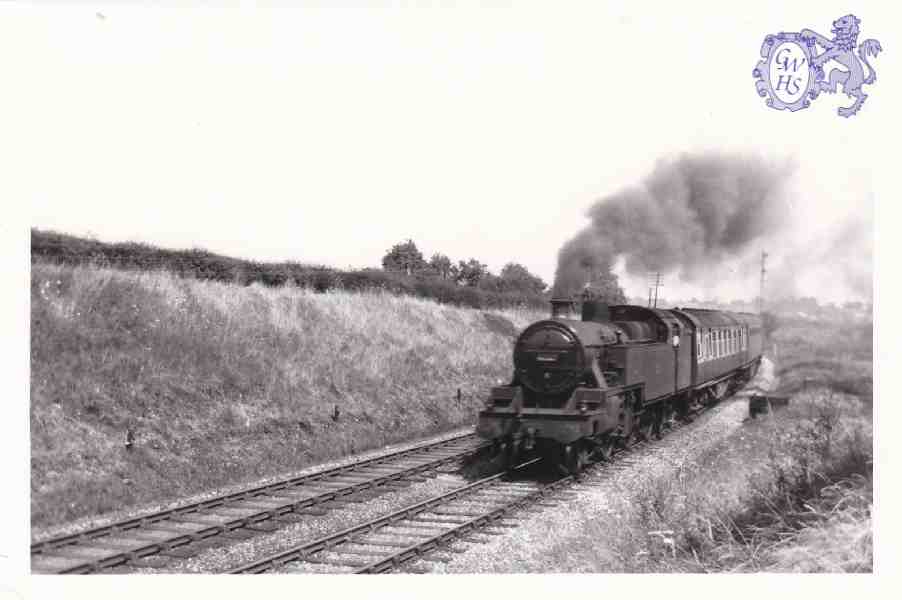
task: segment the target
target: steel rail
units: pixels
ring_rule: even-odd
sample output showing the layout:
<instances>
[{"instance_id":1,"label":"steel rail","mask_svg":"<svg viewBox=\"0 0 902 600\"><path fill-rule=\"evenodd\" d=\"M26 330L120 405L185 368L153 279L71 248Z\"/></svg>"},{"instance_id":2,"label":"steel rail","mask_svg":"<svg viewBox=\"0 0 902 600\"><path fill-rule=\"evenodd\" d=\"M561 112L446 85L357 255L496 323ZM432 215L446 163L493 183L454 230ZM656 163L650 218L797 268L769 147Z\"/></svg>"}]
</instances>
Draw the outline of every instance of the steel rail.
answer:
<instances>
[{"instance_id":1,"label":"steel rail","mask_svg":"<svg viewBox=\"0 0 902 600\"><path fill-rule=\"evenodd\" d=\"M545 485L539 489L521 498L512 501L484 515L479 516L421 542L413 544L390 556L381 559L355 571L355 574L380 573L393 569L403 563L420 556L440 546L490 525L513 511L524 508L529 505L537 503L562 487L575 481L575 476L570 475Z\"/></svg>"},{"instance_id":2,"label":"steel rail","mask_svg":"<svg viewBox=\"0 0 902 600\"><path fill-rule=\"evenodd\" d=\"M501 481L513 472L524 468L540 461L542 459L534 458L509 470L477 481L362 524L354 526L260 560L250 563L229 571L230 574L253 573L261 573L294 561L301 561L315 553L333 548L343 543L352 542L356 536L375 532L379 528L395 524L478 491Z\"/></svg>"},{"instance_id":3,"label":"steel rail","mask_svg":"<svg viewBox=\"0 0 902 600\"><path fill-rule=\"evenodd\" d=\"M390 526L409 527L404 521L479 491L494 483L498 483L513 471L522 469L541 460L536 458L508 470L373 520L341 531L231 570L229 574L263 573L292 562L310 561L319 552L335 549L336 553L341 553L340 545L346 543L376 546L397 547L397 544L387 544L380 542L368 542L360 537L378 533L379 529ZM650 441L642 440L622 450L618 450L609 460L593 463L578 475L568 475L546 484L531 493L521 496L512 496L512 500L487 512L426 539L406 546L389 555L355 570L355 574L387 572L405 562L423 555L439 547L490 525L514 511L539 503L549 495L564 487L583 480L585 476L607 466L614 466L634 451L649 445ZM668 434L681 429L684 425L680 424L670 428Z\"/></svg>"},{"instance_id":4,"label":"steel rail","mask_svg":"<svg viewBox=\"0 0 902 600\"><path fill-rule=\"evenodd\" d=\"M614 467L634 451L644 448L685 427L693 421L674 421L654 439L642 439L625 448L616 450L609 459L592 463L579 474L564 476L526 495L517 497L506 503L458 525L448 521L442 521L454 526L424 540L414 543L355 570L357 574L386 572L410 560L421 556L455 539L460 538L492 524L511 512L539 503L549 495L566 486L582 481L585 476L610 466ZM263 573L292 562L329 562L315 559L312 555L348 543L378 547L399 547L397 543L369 542L360 537L379 532L380 528L394 525L401 528L411 528L417 525L401 524L405 520L478 491L500 481L514 470L523 468L542 459L533 459L508 471L489 477L360 525L352 527L231 570L229 574Z\"/></svg>"},{"instance_id":5,"label":"steel rail","mask_svg":"<svg viewBox=\"0 0 902 600\"><path fill-rule=\"evenodd\" d=\"M319 504L405 479L456 461L489 445L487 441L412 467L399 467L399 471L374 476L366 480L278 505L238 518L225 520L216 524L205 524L192 518L203 518L203 512L212 512L234 502L248 501L322 480L422 453L427 459L430 453L451 447L475 438L475 434L465 434L450 439L404 450L229 494L75 533L33 543L31 549L33 558L60 548L85 545L108 536L129 532L155 525L165 525L167 521L197 525L195 530L175 533L167 538L144 543L98 560L86 560L82 563L56 571L60 573L87 573L114 566L136 559L166 551L221 534L250 526Z\"/></svg>"},{"instance_id":6,"label":"steel rail","mask_svg":"<svg viewBox=\"0 0 902 600\"><path fill-rule=\"evenodd\" d=\"M591 464L582 472L565 476L544 485L532 493L515 499L485 514L476 517L442 532L432 537L416 543L356 570L354 574L369 574L386 572L408 561L419 557L454 540L475 532L481 528L489 526L514 511L539 503L548 496L564 487L582 481L585 476L602 467L616 464L631 452L647 446L649 441L641 441L632 445L625 451L620 451L610 460ZM679 427L670 429L675 432Z\"/></svg>"}]
</instances>

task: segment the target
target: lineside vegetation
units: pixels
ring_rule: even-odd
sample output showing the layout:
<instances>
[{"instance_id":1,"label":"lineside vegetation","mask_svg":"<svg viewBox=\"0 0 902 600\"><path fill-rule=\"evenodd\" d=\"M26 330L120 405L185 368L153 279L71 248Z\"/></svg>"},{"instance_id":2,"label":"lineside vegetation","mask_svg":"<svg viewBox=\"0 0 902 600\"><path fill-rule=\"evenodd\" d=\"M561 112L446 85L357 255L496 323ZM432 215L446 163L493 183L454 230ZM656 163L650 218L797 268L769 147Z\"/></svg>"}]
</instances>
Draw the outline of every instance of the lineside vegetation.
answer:
<instances>
[{"instance_id":1,"label":"lineside vegetation","mask_svg":"<svg viewBox=\"0 0 902 600\"><path fill-rule=\"evenodd\" d=\"M45 526L137 504L168 500L194 492L292 470L335 457L472 423L485 389L508 376L512 340L516 332L541 314L527 309L476 311L383 292L316 292L289 286L241 285L179 277L164 271L146 272L34 262L31 277L31 396L32 524Z\"/></svg>"}]
</instances>

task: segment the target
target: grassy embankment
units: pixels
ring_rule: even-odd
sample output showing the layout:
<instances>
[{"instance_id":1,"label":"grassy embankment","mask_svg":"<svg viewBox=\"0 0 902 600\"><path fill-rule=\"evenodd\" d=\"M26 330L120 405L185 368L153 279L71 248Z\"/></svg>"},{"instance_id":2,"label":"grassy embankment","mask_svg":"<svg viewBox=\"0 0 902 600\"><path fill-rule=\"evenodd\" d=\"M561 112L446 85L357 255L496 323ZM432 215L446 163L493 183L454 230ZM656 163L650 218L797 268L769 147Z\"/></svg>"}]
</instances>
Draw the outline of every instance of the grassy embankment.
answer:
<instances>
[{"instance_id":1,"label":"grassy embankment","mask_svg":"<svg viewBox=\"0 0 902 600\"><path fill-rule=\"evenodd\" d=\"M509 376L512 335L540 314L516 310L483 312L381 293L332 292L319 294L292 287L267 288L179 278L164 272L147 273L33 263L31 295L31 396L32 524L44 526L132 505L174 499L178 496L297 468L331 458L471 423L487 387ZM125 448L127 430L135 432L133 449ZM457 388L463 389L463 402L454 399Z\"/></svg>"},{"instance_id":2,"label":"grassy embankment","mask_svg":"<svg viewBox=\"0 0 902 600\"><path fill-rule=\"evenodd\" d=\"M703 456L662 476L647 478L623 504L618 526L601 531L587 531L581 540L568 540L569 550L581 552L586 563L606 564L605 569L632 572L870 572L872 568L873 443L872 430L872 324L838 326L834 323L785 323L773 334L779 354L776 360L781 392L791 397L789 406L767 417L748 421L723 442L706 450ZM591 543L601 535L614 553L603 553Z\"/></svg>"}]
</instances>

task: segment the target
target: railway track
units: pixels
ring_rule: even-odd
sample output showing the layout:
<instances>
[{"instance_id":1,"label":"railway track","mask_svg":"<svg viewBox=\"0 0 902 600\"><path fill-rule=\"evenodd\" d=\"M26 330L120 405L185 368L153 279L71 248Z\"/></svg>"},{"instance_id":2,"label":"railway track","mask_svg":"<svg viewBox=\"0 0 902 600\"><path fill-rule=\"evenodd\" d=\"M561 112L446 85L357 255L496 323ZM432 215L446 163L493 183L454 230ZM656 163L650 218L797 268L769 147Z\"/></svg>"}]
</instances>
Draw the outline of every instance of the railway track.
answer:
<instances>
[{"instance_id":1,"label":"railway track","mask_svg":"<svg viewBox=\"0 0 902 600\"><path fill-rule=\"evenodd\" d=\"M232 574L255 574L271 572L315 571L323 566L329 572L364 573L381 573L391 571L404 564L417 559L431 560L430 553L456 541L477 541L481 535L501 535L504 529L516 527L515 513L533 507L553 506L564 489L578 482L593 485L591 478L610 468L615 472L630 467L630 455L655 442L643 439L614 454L609 460L592 463L578 475L568 475L545 483L513 478L517 473L541 460L533 459L504 472L471 483L395 512L300 545L231 570ZM676 422L666 430L665 436L684 427L684 423Z\"/></svg>"},{"instance_id":2,"label":"railway track","mask_svg":"<svg viewBox=\"0 0 902 600\"><path fill-rule=\"evenodd\" d=\"M554 490L559 482L543 485L536 482L511 480L512 474L540 461L533 459L508 471L479 480L390 514L338 532L238 568L230 573L262 573L279 569L291 563L325 564L357 573L376 573L386 571L413 558L419 557L441 545L497 522L510 512L534 502Z\"/></svg>"},{"instance_id":3,"label":"railway track","mask_svg":"<svg viewBox=\"0 0 902 600\"><path fill-rule=\"evenodd\" d=\"M301 565L326 565L330 572L367 573L384 573L416 559L431 560L428 554L458 540L473 541L476 536L502 534L504 529L516 527L514 513L533 507L555 506L552 496L559 495L563 489L585 479L605 465L617 466L627 452L619 452L609 461L591 465L579 475L569 475L544 483L534 480L513 479L517 473L541 461L536 457L505 472L482 479L395 512L326 536L232 570L231 574L256 574L276 571L289 572ZM647 445L643 440L628 449L637 450Z\"/></svg>"},{"instance_id":4,"label":"railway track","mask_svg":"<svg viewBox=\"0 0 902 600\"><path fill-rule=\"evenodd\" d=\"M400 485L405 485L443 466L456 462L487 446L474 434L467 434L451 439L412 448L301 476L121 521L73 534L40 540L31 544L31 569L33 573L91 573L126 564L140 564L141 559L155 555L182 558L193 555L192 544L216 539L244 539L261 531L274 532L281 523L295 521L303 515L322 515L326 509L352 502L361 502Z\"/></svg>"}]
</instances>

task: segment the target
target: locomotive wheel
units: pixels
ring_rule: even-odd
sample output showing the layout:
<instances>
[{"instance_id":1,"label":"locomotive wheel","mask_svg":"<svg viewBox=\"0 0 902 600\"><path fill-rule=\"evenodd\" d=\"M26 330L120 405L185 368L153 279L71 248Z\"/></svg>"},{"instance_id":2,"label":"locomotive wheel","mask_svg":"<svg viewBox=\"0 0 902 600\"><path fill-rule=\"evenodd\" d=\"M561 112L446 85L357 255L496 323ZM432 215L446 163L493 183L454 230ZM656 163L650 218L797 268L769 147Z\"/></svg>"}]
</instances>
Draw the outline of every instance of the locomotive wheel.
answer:
<instances>
[{"instance_id":1,"label":"locomotive wheel","mask_svg":"<svg viewBox=\"0 0 902 600\"><path fill-rule=\"evenodd\" d=\"M633 446L641 439L640 436L638 425L634 425L629 433L625 437L621 439L621 446L623 449L627 449Z\"/></svg>"},{"instance_id":2,"label":"locomotive wheel","mask_svg":"<svg viewBox=\"0 0 902 600\"><path fill-rule=\"evenodd\" d=\"M600 459L605 461L609 461L613 458L616 442L607 436L596 446L594 455Z\"/></svg>"},{"instance_id":3,"label":"locomotive wheel","mask_svg":"<svg viewBox=\"0 0 902 600\"><path fill-rule=\"evenodd\" d=\"M572 445L561 445L556 453L556 468L561 474L565 476L571 473L571 462L573 458L573 450Z\"/></svg>"},{"instance_id":4,"label":"locomotive wheel","mask_svg":"<svg viewBox=\"0 0 902 600\"><path fill-rule=\"evenodd\" d=\"M672 430L674 426L675 414L673 407L670 403L666 403L661 410L661 424L659 429L659 433L665 429Z\"/></svg>"},{"instance_id":5,"label":"locomotive wheel","mask_svg":"<svg viewBox=\"0 0 902 600\"><path fill-rule=\"evenodd\" d=\"M502 448L504 468L508 469L514 467L519 455L517 443L511 440L505 443Z\"/></svg>"},{"instance_id":6,"label":"locomotive wheel","mask_svg":"<svg viewBox=\"0 0 902 600\"><path fill-rule=\"evenodd\" d=\"M581 471L587 467L590 461L591 455L591 450L586 444L582 443L577 451L577 457L578 471Z\"/></svg>"},{"instance_id":7,"label":"locomotive wheel","mask_svg":"<svg viewBox=\"0 0 902 600\"><path fill-rule=\"evenodd\" d=\"M653 412L651 438L656 440L661 439L662 435L664 411L664 407L656 407Z\"/></svg>"},{"instance_id":8,"label":"locomotive wheel","mask_svg":"<svg viewBox=\"0 0 902 600\"><path fill-rule=\"evenodd\" d=\"M567 444L562 448L560 464L563 471L568 474L577 474L585 468L589 461L590 452L585 444L578 441L571 444Z\"/></svg>"},{"instance_id":9,"label":"locomotive wheel","mask_svg":"<svg viewBox=\"0 0 902 600\"><path fill-rule=\"evenodd\" d=\"M692 415L690 408L688 399L682 397L679 401L676 407L676 414L678 419L684 423L689 423L693 420Z\"/></svg>"}]
</instances>

